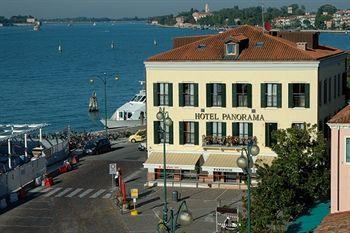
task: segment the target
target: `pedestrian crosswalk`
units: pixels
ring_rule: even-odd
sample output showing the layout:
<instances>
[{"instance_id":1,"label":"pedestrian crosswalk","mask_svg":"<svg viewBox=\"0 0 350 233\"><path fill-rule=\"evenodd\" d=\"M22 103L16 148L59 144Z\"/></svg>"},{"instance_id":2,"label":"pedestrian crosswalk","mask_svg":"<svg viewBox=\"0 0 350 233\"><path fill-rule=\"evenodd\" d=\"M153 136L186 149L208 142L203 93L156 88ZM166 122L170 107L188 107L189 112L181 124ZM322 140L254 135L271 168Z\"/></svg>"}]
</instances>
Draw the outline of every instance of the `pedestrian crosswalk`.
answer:
<instances>
[{"instance_id":1,"label":"pedestrian crosswalk","mask_svg":"<svg viewBox=\"0 0 350 233\"><path fill-rule=\"evenodd\" d=\"M38 194L40 194L45 197L64 198L82 198L97 199L95 198L109 199L113 197L113 193L112 190L102 189L83 188L61 187L49 187L39 186L29 191L29 193Z\"/></svg>"}]
</instances>

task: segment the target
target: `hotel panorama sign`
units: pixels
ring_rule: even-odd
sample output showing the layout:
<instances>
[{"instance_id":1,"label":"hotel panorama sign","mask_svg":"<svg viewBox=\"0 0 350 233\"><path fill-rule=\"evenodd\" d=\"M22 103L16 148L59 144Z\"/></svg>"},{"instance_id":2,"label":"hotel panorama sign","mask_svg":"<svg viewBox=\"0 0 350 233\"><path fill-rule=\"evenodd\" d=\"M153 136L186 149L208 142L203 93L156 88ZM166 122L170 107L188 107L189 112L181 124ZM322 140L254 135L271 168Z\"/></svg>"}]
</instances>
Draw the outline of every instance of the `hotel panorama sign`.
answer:
<instances>
[{"instance_id":1,"label":"hotel panorama sign","mask_svg":"<svg viewBox=\"0 0 350 233\"><path fill-rule=\"evenodd\" d=\"M224 120L241 121L265 121L264 116L261 114L230 114L224 113L220 114L214 113L195 113L195 119L198 120L219 120L226 121Z\"/></svg>"}]
</instances>

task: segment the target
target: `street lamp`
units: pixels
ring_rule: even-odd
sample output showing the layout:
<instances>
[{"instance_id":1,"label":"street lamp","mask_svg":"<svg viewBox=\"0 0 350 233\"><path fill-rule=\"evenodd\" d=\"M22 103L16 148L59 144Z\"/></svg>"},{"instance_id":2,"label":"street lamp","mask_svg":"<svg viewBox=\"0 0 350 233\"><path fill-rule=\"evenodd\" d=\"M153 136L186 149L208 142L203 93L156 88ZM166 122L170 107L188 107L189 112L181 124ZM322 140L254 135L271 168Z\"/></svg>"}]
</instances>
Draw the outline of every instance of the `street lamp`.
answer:
<instances>
[{"instance_id":1,"label":"street lamp","mask_svg":"<svg viewBox=\"0 0 350 233\"><path fill-rule=\"evenodd\" d=\"M185 226L190 225L193 221L193 217L191 213L189 212L186 201L182 201L175 215L174 214L174 209L170 208L170 227L165 223L164 222L160 222L157 226L157 233L166 233L170 232L171 233L175 233L178 223L180 224L178 225ZM185 208L185 210L181 209Z\"/></svg>"},{"instance_id":2,"label":"street lamp","mask_svg":"<svg viewBox=\"0 0 350 233\"><path fill-rule=\"evenodd\" d=\"M165 110L164 106L163 108L160 108L158 114L157 112L156 117L159 121L163 122L163 129L161 125L159 128L159 131L162 132L163 142L163 168L164 184L163 188L164 196L163 218L163 222L166 226L167 220L167 214L168 210L167 205L167 197L166 180L167 176L166 167L166 126L170 126L172 125L172 121L170 117L169 118L169 113L166 111Z\"/></svg>"},{"instance_id":3,"label":"street lamp","mask_svg":"<svg viewBox=\"0 0 350 233\"><path fill-rule=\"evenodd\" d=\"M90 79L90 83L94 83L96 78L100 79L103 82L104 86L104 91L105 109L105 130L106 138L108 138L108 134L107 119L108 118L107 111L107 79L108 77L106 71L105 73L104 71L103 76L96 75L94 76ZM117 80L119 80L119 76L117 75L115 75L114 79Z\"/></svg>"},{"instance_id":4,"label":"street lamp","mask_svg":"<svg viewBox=\"0 0 350 233\"><path fill-rule=\"evenodd\" d=\"M252 156L256 156L260 153L260 148L251 140L249 140L247 147L242 149L241 156L237 159L237 163L238 167L240 167L247 176L247 233L250 233L251 231L250 215L251 199L250 194L251 190L251 173L252 173L251 169L253 166L253 161ZM243 151L244 151L246 155L245 157Z\"/></svg>"}]
</instances>

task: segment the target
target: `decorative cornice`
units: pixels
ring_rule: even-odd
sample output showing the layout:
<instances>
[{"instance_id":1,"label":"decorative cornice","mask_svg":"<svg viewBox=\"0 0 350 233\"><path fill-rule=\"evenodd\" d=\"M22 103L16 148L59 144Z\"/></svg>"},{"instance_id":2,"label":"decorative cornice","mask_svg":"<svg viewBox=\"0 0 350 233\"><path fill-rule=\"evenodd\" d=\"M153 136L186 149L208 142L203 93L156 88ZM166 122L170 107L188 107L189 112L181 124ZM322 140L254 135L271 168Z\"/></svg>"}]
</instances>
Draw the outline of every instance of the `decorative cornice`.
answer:
<instances>
[{"instance_id":1,"label":"decorative cornice","mask_svg":"<svg viewBox=\"0 0 350 233\"><path fill-rule=\"evenodd\" d=\"M249 70L280 70L293 69L304 70L306 69L311 70L318 69L320 63L319 61L285 62L256 62L252 61L246 62L239 61L231 62L222 62L218 61L208 62L204 61L202 62L144 62L145 66L147 70L197 70L206 70L210 71L215 70L226 71Z\"/></svg>"}]
</instances>

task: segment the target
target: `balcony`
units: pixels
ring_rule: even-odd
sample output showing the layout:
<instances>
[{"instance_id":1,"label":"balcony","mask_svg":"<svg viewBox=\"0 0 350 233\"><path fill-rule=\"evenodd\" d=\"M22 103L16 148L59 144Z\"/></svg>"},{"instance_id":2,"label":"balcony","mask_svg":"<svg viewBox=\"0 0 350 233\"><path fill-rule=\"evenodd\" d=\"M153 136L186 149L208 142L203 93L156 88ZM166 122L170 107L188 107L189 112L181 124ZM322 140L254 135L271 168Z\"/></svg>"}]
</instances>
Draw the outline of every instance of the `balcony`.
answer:
<instances>
[{"instance_id":1,"label":"balcony","mask_svg":"<svg viewBox=\"0 0 350 233\"><path fill-rule=\"evenodd\" d=\"M255 137L249 137L229 136L220 137L216 136L209 136L203 135L202 138L202 143L203 149L218 149L222 150L233 149L240 149L246 146L250 140L251 140L256 143L257 143L257 138Z\"/></svg>"}]
</instances>

